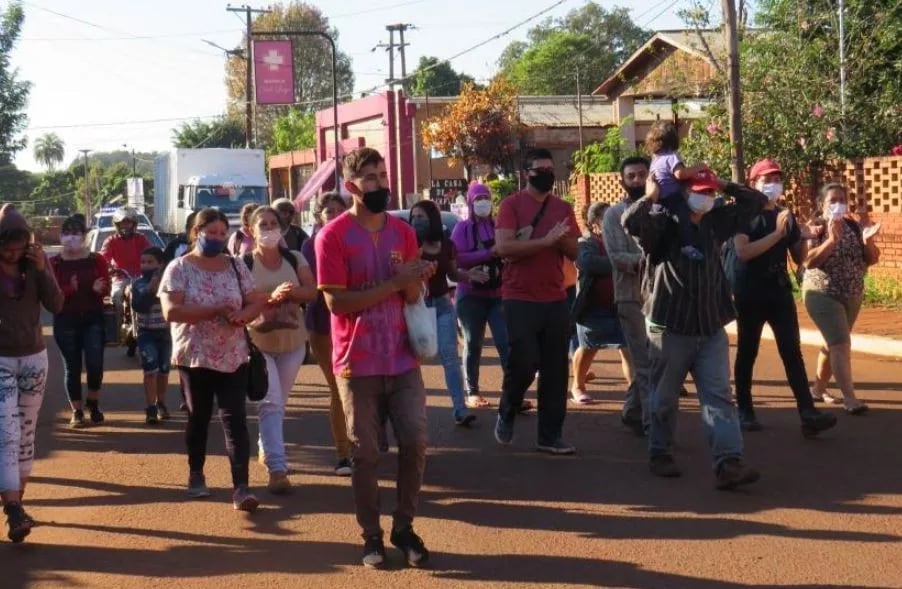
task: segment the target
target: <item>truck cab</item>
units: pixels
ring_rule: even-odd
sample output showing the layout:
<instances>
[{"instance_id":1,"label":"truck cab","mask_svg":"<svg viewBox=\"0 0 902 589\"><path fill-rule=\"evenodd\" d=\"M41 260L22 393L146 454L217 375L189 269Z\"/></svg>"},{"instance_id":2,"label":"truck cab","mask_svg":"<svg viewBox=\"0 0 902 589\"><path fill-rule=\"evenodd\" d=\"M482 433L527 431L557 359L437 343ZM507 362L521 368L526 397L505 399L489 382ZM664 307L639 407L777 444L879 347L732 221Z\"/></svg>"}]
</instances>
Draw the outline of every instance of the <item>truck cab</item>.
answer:
<instances>
[{"instance_id":1,"label":"truck cab","mask_svg":"<svg viewBox=\"0 0 902 589\"><path fill-rule=\"evenodd\" d=\"M176 207L186 211L185 218L189 212L209 207L218 209L227 215L229 219L230 230L234 231L240 227L239 211L246 203L253 203L263 205L268 203L267 184L253 185L254 179L209 175L191 177L186 184L179 186L176 203Z\"/></svg>"}]
</instances>

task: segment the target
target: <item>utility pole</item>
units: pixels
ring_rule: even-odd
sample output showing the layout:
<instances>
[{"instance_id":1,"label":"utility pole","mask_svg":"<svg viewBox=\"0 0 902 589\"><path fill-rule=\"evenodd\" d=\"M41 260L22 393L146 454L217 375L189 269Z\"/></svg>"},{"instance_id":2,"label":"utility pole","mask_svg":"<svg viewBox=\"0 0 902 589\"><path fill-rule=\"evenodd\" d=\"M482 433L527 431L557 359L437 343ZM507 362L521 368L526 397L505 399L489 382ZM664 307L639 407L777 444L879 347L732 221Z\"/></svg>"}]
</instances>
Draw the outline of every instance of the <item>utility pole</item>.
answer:
<instances>
[{"instance_id":1,"label":"utility pole","mask_svg":"<svg viewBox=\"0 0 902 589\"><path fill-rule=\"evenodd\" d=\"M840 96L841 114L844 122L846 106L846 78L845 47L844 0L838 0L838 7L839 35L840 82Z\"/></svg>"},{"instance_id":2,"label":"utility pole","mask_svg":"<svg viewBox=\"0 0 902 589\"><path fill-rule=\"evenodd\" d=\"M403 93L397 86L401 85L402 89L407 77L405 49L407 45L404 40L404 32L415 27L409 24L399 23L386 26L386 29L389 33L389 44L380 43L373 50L385 47L389 54L389 77L386 81L394 100L394 127L391 131L394 137L395 147L393 155L396 161L395 170L396 180L395 184L399 206L405 206L403 190L403 180L404 176L402 163L401 118L402 113L400 103ZM395 47L399 50L401 61L401 79L395 78L394 57ZM395 31L399 32L399 44L395 44Z\"/></svg>"},{"instance_id":3,"label":"utility pole","mask_svg":"<svg viewBox=\"0 0 902 589\"><path fill-rule=\"evenodd\" d=\"M734 0L722 0L722 4L725 39L728 51L729 90L728 97L728 110L730 119L731 163L731 174L733 182L744 182L743 144L741 110L740 66L738 51L737 15Z\"/></svg>"},{"instance_id":4,"label":"utility pole","mask_svg":"<svg viewBox=\"0 0 902 589\"><path fill-rule=\"evenodd\" d=\"M581 90L579 65L577 63L576 70L576 91L577 97L578 119L578 130L580 151L582 151L584 147L583 126L583 113L581 96L582 96Z\"/></svg>"},{"instance_id":5,"label":"utility pole","mask_svg":"<svg viewBox=\"0 0 902 589\"><path fill-rule=\"evenodd\" d=\"M246 48L245 57L246 61L245 98L245 124L246 146L248 149L252 147L254 135L254 116L253 91L252 83L253 79L252 25L252 19L254 14L265 14L273 11L266 9L254 9L247 5L243 5L239 7L234 7L227 5L226 11L237 13L241 12L245 13L246 21Z\"/></svg>"},{"instance_id":6,"label":"utility pole","mask_svg":"<svg viewBox=\"0 0 902 589\"><path fill-rule=\"evenodd\" d=\"M90 224L91 218L92 220L90 197L88 187L88 175L89 171L88 166L88 153L93 150L87 149L81 149L79 150L84 156L84 191L85 213L87 219Z\"/></svg>"}]
</instances>

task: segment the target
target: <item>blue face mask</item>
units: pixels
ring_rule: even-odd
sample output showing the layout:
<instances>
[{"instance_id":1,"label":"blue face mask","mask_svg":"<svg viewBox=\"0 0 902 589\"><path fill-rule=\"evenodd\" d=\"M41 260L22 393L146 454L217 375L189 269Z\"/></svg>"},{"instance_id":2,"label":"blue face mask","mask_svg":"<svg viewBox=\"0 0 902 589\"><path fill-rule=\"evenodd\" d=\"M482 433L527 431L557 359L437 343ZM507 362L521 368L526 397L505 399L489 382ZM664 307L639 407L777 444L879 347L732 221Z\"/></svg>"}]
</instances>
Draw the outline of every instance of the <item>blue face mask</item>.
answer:
<instances>
[{"instance_id":1,"label":"blue face mask","mask_svg":"<svg viewBox=\"0 0 902 589\"><path fill-rule=\"evenodd\" d=\"M429 221L430 220L417 218L412 220L411 224L416 233L418 241L422 244L424 241L428 241L430 237L430 233L431 225Z\"/></svg>"},{"instance_id":2,"label":"blue face mask","mask_svg":"<svg viewBox=\"0 0 902 589\"><path fill-rule=\"evenodd\" d=\"M142 276L145 280L149 281L153 278L157 271L156 269L149 269L151 270L146 270L142 271Z\"/></svg>"},{"instance_id":3,"label":"blue face mask","mask_svg":"<svg viewBox=\"0 0 902 589\"><path fill-rule=\"evenodd\" d=\"M219 255L224 251L227 241L208 238L204 235L199 235L197 243L202 255L206 257L214 257Z\"/></svg>"}]
</instances>

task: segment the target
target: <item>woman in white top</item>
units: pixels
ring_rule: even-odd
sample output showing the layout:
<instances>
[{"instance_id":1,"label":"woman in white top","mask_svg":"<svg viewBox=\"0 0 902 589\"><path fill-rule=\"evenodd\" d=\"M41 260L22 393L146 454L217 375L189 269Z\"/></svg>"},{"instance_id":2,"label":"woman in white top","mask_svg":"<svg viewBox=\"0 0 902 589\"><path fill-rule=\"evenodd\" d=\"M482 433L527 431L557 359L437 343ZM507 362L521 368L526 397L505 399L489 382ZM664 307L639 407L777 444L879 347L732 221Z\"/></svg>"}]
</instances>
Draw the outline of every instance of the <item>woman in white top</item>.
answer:
<instances>
[{"instance_id":1,"label":"woman in white top","mask_svg":"<svg viewBox=\"0 0 902 589\"><path fill-rule=\"evenodd\" d=\"M317 294L314 277L304 256L283 247L279 216L273 208L266 206L256 209L250 218L249 226L254 242L254 249L243 257L245 264L249 267L258 290L271 293L263 313L250 324L251 338L266 358L269 377L268 393L258 406L259 428L259 455L269 471L269 490L274 494L286 493L290 488L283 434L283 426L286 404L300 367L304 361L308 336L301 304L315 300Z\"/></svg>"}]
</instances>

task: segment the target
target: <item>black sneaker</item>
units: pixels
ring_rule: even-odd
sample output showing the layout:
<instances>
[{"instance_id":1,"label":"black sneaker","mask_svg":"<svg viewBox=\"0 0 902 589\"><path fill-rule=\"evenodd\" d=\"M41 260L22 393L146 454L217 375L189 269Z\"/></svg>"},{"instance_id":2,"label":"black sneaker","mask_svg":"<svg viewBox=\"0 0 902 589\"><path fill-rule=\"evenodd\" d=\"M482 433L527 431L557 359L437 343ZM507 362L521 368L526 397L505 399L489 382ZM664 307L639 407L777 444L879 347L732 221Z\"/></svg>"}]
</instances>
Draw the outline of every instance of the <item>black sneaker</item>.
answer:
<instances>
[{"instance_id":1,"label":"black sneaker","mask_svg":"<svg viewBox=\"0 0 902 589\"><path fill-rule=\"evenodd\" d=\"M576 448L559 438L553 442L547 443L539 442L536 447L537 451L555 455L571 455L576 453Z\"/></svg>"},{"instance_id":2,"label":"black sneaker","mask_svg":"<svg viewBox=\"0 0 902 589\"><path fill-rule=\"evenodd\" d=\"M159 420L169 420L171 416L169 411L165 404L157 402L156 407L157 412Z\"/></svg>"},{"instance_id":3,"label":"black sneaker","mask_svg":"<svg viewBox=\"0 0 902 589\"><path fill-rule=\"evenodd\" d=\"M837 422L836 416L830 413L823 412L813 408L805 410L800 413L802 433L804 437L809 438L817 436L821 432L827 430L835 426Z\"/></svg>"},{"instance_id":4,"label":"black sneaker","mask_svg":"<svg viewBox=\"0 0 902 589\"><path fill-rule=\"evenodd\" d=\"M73 410L69 425L72 428L83 428L86 424L83 410L77 409L78 410Z\"/></svg>"},{"instance_id":5,"label":"black sneaker","mask_svg":"<svg viewBox=\"0 0 902 589\"><path fill-rule=\"evenodd\" d=\"M511 444L513 440L513 424L505 421L499 413L497 418L494 433L495 438L498 443L506 446Z\"/></svg>"},{"instance_id":6,"label":"black sneaker","mask_svg":"<svg viewBox=\"0 0 902 589\"><path fill-rule=\"evenodd\" d=\"M763 428L762 424L758 421L753 409L739 409L738 414L739 420L742 431L751 432L761 431Z\"/></svg>"},{"instance_id":7,"label":"black sneaker","mask_svg":"<svg viewBox=\"0 0 902 589\"><path fill-rule=\"evenodd\" d=\"M21 543L30 534L31 530L34 525L34 521L26 514L20 503L11 503L4 506L3 510L7 517L8 537L14 543Z\"/></svg>"},{"instance_id":8,"label":"black sneaker","mask_svg":"<svg viewBox=\"0 0 902 589\"><path fill-rule=\"evenodd\" d=\"M638 437L643 437L647 435L646 431L641 418L629 415L621 415L621 423L630 430Z\"/></svg>"},{"instance_id":9,"label":"black sneaker","mask_svg":"<svg viewBox=\"0 0 902 589\"><path fill-rule=\"evenodd\" d=\"M362 564L368 568L382 568L385 561L385 548L381 534L366 537L362 557Z\"/></svg>"},{"instance_id":10,"label":"black sneaker","mask_svg":"<svg viewBox=\"0 0 902 589\"><path fill-rule=\"evenodd\" d=\"M334 469L335 475L345 477L351 476L353 472L353 468L351 460L348 458L343 458L339 460Z\"/></svg>"},{"instance_id":11,"label":"black sneaker","mask_svg":"<svg viewBox=\"0 0 902 589\"><path fill-rule=\"evenodd\" d=\"M190 498L202 498L209 497L211 494L205 483L205 477L202 472L194 471L189 474L189 477L187 493Z\"/></svg>"},{"instance_id":12,"label":"black sneaker","mask_svg":"<svg viewBox=\"0 0 902 589\"><path fill-rule=\"evenodd\" d=\"M103 412L100 411L98 403L96 400L92 400L88 399L90 400L86 400L85 405L90 413L90 419L93 424L100 424L104 422L105 418Z\"/></svg>"},{"instance_id":13,"label":"black sneaker","mask_svg":"<svg viewBox=\"0 0 902 589\"><path fill-rule=\"evenodd\" d=\"M680 477L682 473L671 455L664 454L651 457L649 464L650 471L656 476L667 478L673 478Z\"/></svg>"},{"instance_id":14,"label":"black sneaker","mask_svg":"<svg viewBox=\"0 0 902 589\"><path fill-rule=\"evenodd\" d=\"M750 484L756 482L760 477L760 473L745 464L743 460L739 458L730 458L723 461L718 467L715 474L716 478L716 487L720 490L728 490L733 489L739 486Z\"/></svg>"},{"instance_id":15,"label":"black sneaker","mask_svg":"<svg viewBox=\"0 0 902 589\"><path fill-rule=\"evenodd\" d=\"M159 423L158 412L158 408L154 405L146 407L146 412L145 423L149 425L155 425Z\"/></svg>"},{"instance_id":16,"label":"black sneaker","mask_svg":"<svg viewBox=\"0 0 902 589\"><path fill-rule=\"evenodd\" d=\"M472 414L467 414L467 415L455 417L455 425L468 428L477 420L476 416Z\"/></svg>"},{"instance_id":17,"label":"black sneaker","mask_svg":"<svg viewBox=\"0 0 902 589\"><path fill-rule=\"evenodd\" d=\"M425 566L429 559L429 552L424 545L421 538L414 532L412 527L408 526L402 530L393 530L390 537L391 543L403 552L409 566L416 568Z\"/></svg>"}]
</instances>

